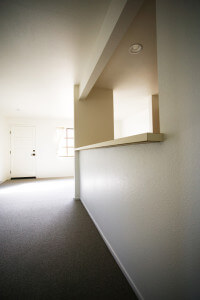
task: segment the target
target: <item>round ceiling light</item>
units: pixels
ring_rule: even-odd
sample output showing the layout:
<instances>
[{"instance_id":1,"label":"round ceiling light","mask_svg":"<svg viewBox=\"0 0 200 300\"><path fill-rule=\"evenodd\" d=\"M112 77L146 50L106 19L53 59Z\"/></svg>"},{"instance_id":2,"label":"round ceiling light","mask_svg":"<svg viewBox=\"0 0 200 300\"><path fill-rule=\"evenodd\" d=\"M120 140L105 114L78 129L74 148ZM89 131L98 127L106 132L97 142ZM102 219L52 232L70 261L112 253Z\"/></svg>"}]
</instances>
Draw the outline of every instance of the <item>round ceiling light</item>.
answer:
<instances>
[{"instance_id":1,"label":"round ceiling light","mask_svg":"<svg viewBox=\"0 0 200 300\"><path fill-rule=\"evenodd\" d=\"M137 43L133 44L129 47L129 53L132 54L138 54L143 48L143 46L141 44Z\"/></svg>"}]
</instances>

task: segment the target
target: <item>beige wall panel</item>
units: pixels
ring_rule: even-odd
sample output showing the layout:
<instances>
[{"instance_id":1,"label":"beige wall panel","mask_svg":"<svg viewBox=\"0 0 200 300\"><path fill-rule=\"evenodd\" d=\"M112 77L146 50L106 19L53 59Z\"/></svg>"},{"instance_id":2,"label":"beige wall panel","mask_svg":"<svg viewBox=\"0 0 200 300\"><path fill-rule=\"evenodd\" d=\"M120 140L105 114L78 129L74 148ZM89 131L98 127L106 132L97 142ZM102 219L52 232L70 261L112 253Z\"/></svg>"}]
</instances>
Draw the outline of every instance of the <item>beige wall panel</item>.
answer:
<instances>
[{"instance_id":1,"label":"beige wall panel","mask_svg":"<svg viewBox=\"0 0 200 300\"><path fill-rule=\"evenodd\" d=\"M152 121L153 133L160 133L160 128L159 111L159 96L157 95L152 95Z\"/></svg>"},{"instance_id":2,"label":"beige wall panel","mask_svg":"<svg viewBox=\"0 0 200 300\"><path fill-rule=\"evenodd\" d=\"M79 95L78 86L75 86L74 96L75 104L74 110L75 142L75 146L76 148L87 145L105 141L114 139L114 131L113 108L113 91L108 89L98 88L93 88L91 92L87 98L83 100L78 101Z\"/></svg>"}]
</instances>

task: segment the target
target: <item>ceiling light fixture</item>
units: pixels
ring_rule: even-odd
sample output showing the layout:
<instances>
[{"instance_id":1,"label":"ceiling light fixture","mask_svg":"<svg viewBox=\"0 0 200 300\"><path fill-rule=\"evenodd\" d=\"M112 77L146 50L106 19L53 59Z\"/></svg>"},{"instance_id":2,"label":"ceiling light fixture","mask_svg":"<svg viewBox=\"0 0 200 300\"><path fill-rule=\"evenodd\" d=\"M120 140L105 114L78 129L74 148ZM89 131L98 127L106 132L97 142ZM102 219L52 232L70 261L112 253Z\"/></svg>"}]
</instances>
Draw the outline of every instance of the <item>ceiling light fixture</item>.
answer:
<instances>
[{"instance_id":1,"label":"ceiling light fixture","mask_svg":"<svg viewBox=\"0 0 200 300\"><path fill-rule=\"evenodd\" d=\"M141 44L137 43L133 44L129 47L129 53L132 54L137 54L141 52L143 48L143 46Z\"/></svg>"}]
</instances>

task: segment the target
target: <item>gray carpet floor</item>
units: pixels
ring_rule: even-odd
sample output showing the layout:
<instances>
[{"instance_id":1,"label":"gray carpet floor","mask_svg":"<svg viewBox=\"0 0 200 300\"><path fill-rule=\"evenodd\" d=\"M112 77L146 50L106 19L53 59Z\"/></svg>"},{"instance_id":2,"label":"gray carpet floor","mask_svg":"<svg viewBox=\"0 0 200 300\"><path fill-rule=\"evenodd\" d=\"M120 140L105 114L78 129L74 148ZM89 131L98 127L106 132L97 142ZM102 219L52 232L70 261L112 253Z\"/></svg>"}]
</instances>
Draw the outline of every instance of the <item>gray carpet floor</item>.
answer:
<instances>
[{"instance_id":1,"label":"gray carpet floor","mask_svg":"<svg viewBox=\"0 0 200 300\"><path fill-rule=\"evenodd\" d=\"M0 299L83 299L107 299L114 300L137 299L119 268L80 201L73 200L73 193L74 183L72 179L26 180L12 180L0 185Z\"/></svg>"}]
</instances>

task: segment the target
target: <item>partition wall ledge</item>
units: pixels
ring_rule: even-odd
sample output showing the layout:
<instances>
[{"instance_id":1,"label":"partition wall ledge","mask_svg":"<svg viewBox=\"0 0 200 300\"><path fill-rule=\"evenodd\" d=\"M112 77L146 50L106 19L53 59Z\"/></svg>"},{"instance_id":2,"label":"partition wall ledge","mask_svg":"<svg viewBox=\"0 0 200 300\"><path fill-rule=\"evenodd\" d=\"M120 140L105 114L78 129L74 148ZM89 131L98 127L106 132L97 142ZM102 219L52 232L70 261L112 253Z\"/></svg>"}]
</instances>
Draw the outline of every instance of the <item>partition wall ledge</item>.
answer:
<instances>
[{"instance_id":1,"label":"partition wall ledge","mask_svg":"<svg viewBox=\"0 0 200 300\"><path fill-rule=\"evenodd\" d=\"M77 148L75 148L75 151L86 150L98 148L112 147L119 146L123 146L131 144L140 143L147 143L162 142L164 139L164 134L160 133L144 133L140 134L116 139L98 143L81 147Z\"/></svg>"}]
</instances>

